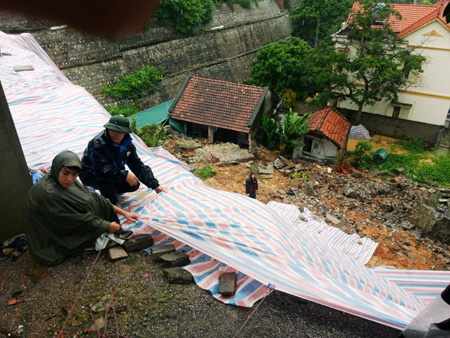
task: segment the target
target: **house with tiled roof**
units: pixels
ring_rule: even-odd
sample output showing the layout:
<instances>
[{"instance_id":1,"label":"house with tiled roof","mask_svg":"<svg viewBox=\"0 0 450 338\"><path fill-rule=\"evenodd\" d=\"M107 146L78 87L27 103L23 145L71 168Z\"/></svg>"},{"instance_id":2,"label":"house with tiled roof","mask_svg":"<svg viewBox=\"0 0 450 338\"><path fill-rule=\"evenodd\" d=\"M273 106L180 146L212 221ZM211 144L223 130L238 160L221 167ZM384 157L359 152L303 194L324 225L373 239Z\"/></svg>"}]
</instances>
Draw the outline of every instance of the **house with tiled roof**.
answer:
<instances>
[{"instance_id":1,"label":"house with tiled roof","mask_svg":"<svg viewBox=\"0 0 450 338\"><path fill-rule=\"evenodd\" d=\"M311 114L311 117L306 121L310 123L308 134L303 135L300 141L305 145L295 150L293 158L304 157L319 160L337 165L342 161L346 151L349 134L351 128L351 124L335 107L326 107Z\"/></svg>"},{"instance_id":2,"label":"house with tiled roof","mask_svg":"<svg viewBox=\"0 0 450 338\"><path fill-rule=\"evenodd\" d=\"M182 126L182 130L189 136L207 138L212 142L229 142L236 143L243 147L248 147L252 150L256 141L256 135L261 124L262 116L272 117L279 100L266 86L266 88L194 76L190 76L185 82L174 101L169 109L169 118Z\"/></svg>"},{"instance_id":3,"label":"house with tiled roof","mask_svg":"<svg viewBox=\"0 0 450 338\"><path fill-rule=\"evenodd\" d=\"M392 136L402 136L406 138L422 138L431 144L439 145L448 125L448 114L450 107L450 0L442 0L433 5L393 4L389 5L400 14L400 18L394 16L389 18L389 24L391 29L419 54L426 58L426 62L422 65L423 73L419 74L409 74L408 79L409 85L407 89L398 92L398 102L379 101L376 105L363 107L363 114L361 118L361 123L372 132ZM341 44L339 39L345 39L346 31L346 23L336 35L336 48L341 51L345 44ZM338 103L338 107L351 110L357 110L356 105L347 100ZM363 7L358 1L353 4L353 12ZM354 52L356 46L349 46L345 52L350 53ZM351 21L352 13L347 20ZM375 27L378 22L374 22Z\"/></svg>"}]
</instances>

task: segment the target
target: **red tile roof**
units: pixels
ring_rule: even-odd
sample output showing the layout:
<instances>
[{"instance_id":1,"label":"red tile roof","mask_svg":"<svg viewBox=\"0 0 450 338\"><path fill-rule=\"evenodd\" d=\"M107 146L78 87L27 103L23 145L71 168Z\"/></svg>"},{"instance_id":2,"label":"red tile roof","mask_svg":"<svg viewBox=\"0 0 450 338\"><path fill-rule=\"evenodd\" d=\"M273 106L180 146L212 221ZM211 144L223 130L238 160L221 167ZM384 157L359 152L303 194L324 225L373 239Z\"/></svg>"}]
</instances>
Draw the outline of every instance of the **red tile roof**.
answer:
<instances>
[{"instance_id":1,"label":"red tile roof","mask_svg":"<svg viewBox=\"0 0 450 338\"><path fill-rule=\"evenodd\" d=\"M191 77L182 90L180 95L171 108L170 117L174 119L241 132L249 133L253 115L257 113L261 104L263 95L266 91L266 88L198 77Z\"/></svg>"},{"instance_id":2,"label":"red tile roof","mask_svg":"<svg viewBox=\"0 0 450 338\"><path fill-rule=\"evenodd\" d=\"M445 25L450 28L450 24L447 23L443 14L445 7L449 4L449 0L442 0L432 5L423 5L401 4L390 4L390 6L402 16L400 20L396 17L392 17L389 19L390 27L393 31L398 33L399 37L403 37L434 20L439 20ZM353 4L352 12L358 11L362 6L358 1ZM351 20L351 13L348 18L348 21Z\"/></svg>"},{"instance_id":3,"label":"red tile roof","mask_svg":"<svg viewBox=\"0 0 450 338\"><path fill-rule=\"evenodd\" d=\"M346 144L347 137L350 131L351 123L333 107L327 107L323 109L313 113L308 121L311 122L309 126L310 131L318 132L322 134L328 138L334 143L341 148L345 148Z\"/></svg>"}]
</instances>

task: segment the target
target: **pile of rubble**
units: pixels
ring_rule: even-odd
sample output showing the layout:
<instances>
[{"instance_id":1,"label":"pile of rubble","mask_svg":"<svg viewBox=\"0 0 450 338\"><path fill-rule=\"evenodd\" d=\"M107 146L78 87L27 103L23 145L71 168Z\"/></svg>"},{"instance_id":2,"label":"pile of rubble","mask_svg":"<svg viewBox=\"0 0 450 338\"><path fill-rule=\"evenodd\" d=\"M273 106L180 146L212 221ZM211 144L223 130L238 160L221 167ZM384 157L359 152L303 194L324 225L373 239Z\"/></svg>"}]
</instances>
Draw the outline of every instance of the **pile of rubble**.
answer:
<instances>
[{"instance_id":1,"label":"pile of rubble","mask_svg":"<svg viewBox=\"0 0 450 338\"><path fill-rule=\"evenodd\" d=\"M259 199L264 202L272 200L307 208L330 225L335 226L350 234L354 233L371 238L380 244L378 251L381 256L392 255L403 268L419 268L450 269L450 208L449 203L450 189L437 188L416 183L403 176L400 167L397 175L374 171L363 173L351 167L344 173L319 164L297 160L291 161L259 147L254 155L234 144L227 143L211 145L204 141L180 139L175 142L165 144L176 157L196 167L208 165L218 168L218 176L204 182L216 188L242 193L240 182L237 187L231 182L244 180L250 169L256 171L260 182ZM385 265L394 265L392 263L380 262ZM235 177L240 173L242 178Z\"/></svg>"}]
</instances>

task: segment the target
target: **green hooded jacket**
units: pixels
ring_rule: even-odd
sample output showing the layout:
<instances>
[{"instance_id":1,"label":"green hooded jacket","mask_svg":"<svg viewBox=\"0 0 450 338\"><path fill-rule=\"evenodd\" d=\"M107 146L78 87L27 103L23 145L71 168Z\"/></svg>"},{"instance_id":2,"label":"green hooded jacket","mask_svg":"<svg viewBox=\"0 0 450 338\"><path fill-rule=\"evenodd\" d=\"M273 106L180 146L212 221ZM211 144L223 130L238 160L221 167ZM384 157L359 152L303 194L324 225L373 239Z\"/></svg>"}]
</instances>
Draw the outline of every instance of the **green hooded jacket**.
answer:
<instances>
[{"instance_id":1,"label":"green hooded jacket","mask_svg":"<svg viewBox=\"0 0 450 338\"><path fill-rule=\"evenodd\" d=\"M58 181L58 176L62 168L75 166L81 168L81 161L75 153L68 151L63 151L53 159L51 171L40 180L30 189L25 201L26 219L25 231L28 248L33 258L41 264L50 265L58 264L65 258L77 253L94 244L97 238L106 231L112 221L119 221L110 201L100 195L88 189L77 180L68 188L64 188Z\"/></svg>"}]
</instances>

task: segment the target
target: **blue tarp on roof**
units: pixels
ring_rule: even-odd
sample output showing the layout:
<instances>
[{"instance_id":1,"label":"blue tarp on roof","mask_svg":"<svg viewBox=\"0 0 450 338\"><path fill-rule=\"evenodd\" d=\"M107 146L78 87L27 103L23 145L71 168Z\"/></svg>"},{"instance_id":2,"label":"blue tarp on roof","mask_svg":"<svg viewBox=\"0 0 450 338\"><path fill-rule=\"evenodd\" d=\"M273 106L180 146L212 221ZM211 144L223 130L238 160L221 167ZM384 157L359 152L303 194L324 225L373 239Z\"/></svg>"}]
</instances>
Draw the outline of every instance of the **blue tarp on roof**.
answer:
<instances>
[{"instance_id":1,"label":"blue tarp on roof","mask_svg":"<svg viewBox=\"0 0 450 338\"><path fill-rule=\"evenodd\" d=\"M170 100L161 104L131 116L129 117L136 120L136 125L139 129L146 125L158 124L163 122L168 119L169 115L169 109L173 101L174 100Z\"/></svg>"}]
</instances>

